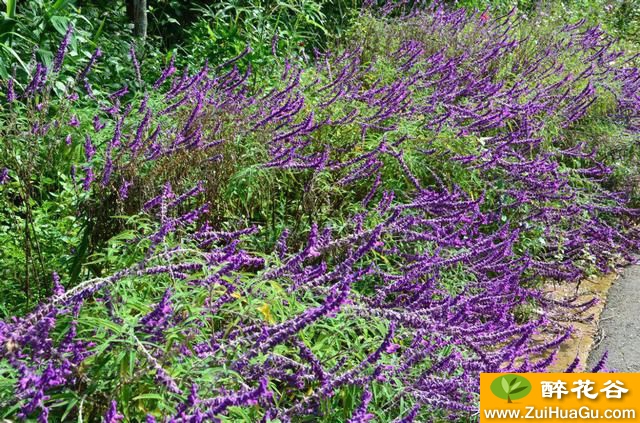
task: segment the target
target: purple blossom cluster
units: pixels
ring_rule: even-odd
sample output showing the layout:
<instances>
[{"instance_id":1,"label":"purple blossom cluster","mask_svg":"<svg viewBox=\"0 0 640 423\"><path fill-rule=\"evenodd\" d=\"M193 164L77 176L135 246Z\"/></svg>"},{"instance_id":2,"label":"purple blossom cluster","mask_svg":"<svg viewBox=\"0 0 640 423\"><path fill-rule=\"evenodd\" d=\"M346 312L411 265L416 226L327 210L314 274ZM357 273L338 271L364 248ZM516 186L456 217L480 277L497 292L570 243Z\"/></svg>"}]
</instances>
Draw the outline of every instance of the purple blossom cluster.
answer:
<instances>
[{"instance_id":1,"label":"purple blossom cluster","mask_svg":"<svg viewBox=\"0 0 640 423\"><path fill-rule=\"evenodd\" d=\"M326 417L326 404L348 388L358 388L359 398L349 422L367 422L376 418L407 422L435 413L454 419L467 417L478 409L479 372L535 372L547 370L571 332L545 313L548 306L576 307L575 303L553 303L529 282L552 279L576 283L589 272L587 261L602 273L631 260L639 239L631 224L638 212L627 205L623 194L607 191L601 183L611 171L586 141L553 137L546 132L551 121L569 130L587 116L600 96L614 93L611 116L624 116L627 130L638 131L640 74L600 28L586 28L583 22L563 27L552 41L525 55L531 40L519 37L517 13L499 17L448 10L438 5L381 21L391 29L378 42L386 48L371 60L375 46L362 45L317 55L315 68L305 70L287 61L273 90L255 92L249 82L250 70L238 66L248 51L216 68L206 64L195 73L177 70L173 58L144 96L128 103L128 86L97 100L99 109L89 126L73 115L65 126L84 136L67 137L66 148L82 141L84 178L81 183L88 196L114 193L125 203L147 170L184 154L210 164L212 169L238 159L228 152L251 139L265 151L264 160L249 164L265 172L290 173L306 181L305 195L312 193L315 180L329 179L337 189L352 191L358 208L340 226L320 221L311 223L304 242L292 238L293 226L284 230L273 251L265 254L241 246L262 229L251 226L224 230L207 219L212 207L205 182L179 190L167 180L138 209L155 222L137 241L144 248L135 264L72 286L55 273L53 295L28 314L0 322L0 363L10 370L14 396L0 407L15 407L17 417L47 421L60 399L54 394L64 391L79 393L100 382L90 369L112 351L136 351L134 377L122 384L149 377L155 393L164 397L164 408L145 410L146 421L216 421L242 407L259 420L294 421L305 415ZM137 416L133 406L124 410L112 396L97 398L92 411L110 423ZM40 65L24 91L8 97L30 98L45 89L49 70ZM450 179L443 162L483 180L477 192ZM88 77L102 55L98 49L77 77L85 94L94 99ZM382 385L395 392L387 410L374 409L376 388ZM534 303L540 309L536 316L520 322L515 311ZM144 291L144 304L126 302L124 292L135 288ZM58 72L72 31L68 32L56 57L53 72ZM562 62L569 56L580 63L581 74L569 73ZM522 246L534 233L541 242L539 252ZM469 146L464 152L443 140L462 139ZM466 283L454 290L449 282L462 274ZM102 150L92 140L109 132ZM458 41L449 49L430 40ZM139 63L132 48L130 55L140 81ZM359 354L347 345L364 342ZM398 180L407 188L400 192L392 190Z\"/></svg>"}]
</instances>

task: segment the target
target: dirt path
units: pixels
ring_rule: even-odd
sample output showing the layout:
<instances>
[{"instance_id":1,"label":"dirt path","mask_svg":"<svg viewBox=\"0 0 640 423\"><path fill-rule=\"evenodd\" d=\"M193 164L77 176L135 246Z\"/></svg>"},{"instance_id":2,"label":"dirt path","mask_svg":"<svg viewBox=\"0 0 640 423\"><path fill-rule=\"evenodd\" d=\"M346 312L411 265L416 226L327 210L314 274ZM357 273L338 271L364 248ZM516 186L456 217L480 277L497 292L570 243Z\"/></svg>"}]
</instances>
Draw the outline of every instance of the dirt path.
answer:
<instances>
[{"instance_id":1,"label":"dirt path","mask_svg":"<svg viewBox=\"0 0 640 423\"><path fill-rule=\"evenodd\" d=\"M575 370L580 372L590 370L589 354L596 344L599 322L607 301L608 293L618 277L615 272L601 277L594 277L583 280L579 285L565 283L551 284L544 289L547 297L560 301L572 301L573 305L586 304L597 298L597 303L586 308L578 307L569 308L563 307L548 310L549 317L561 327L567 328L572 327L573 331L571 336L562 344L555 362L548 371L562 372L579 356L580 363ZM542 343L551 341L555 335L546 335L541 338Z\"/></svg>"},{"instance_id":2,"label":"dirt path","mask_svg":"<svg viewBox=\"0 0 640 423\"><path fill-rule=\"evenodd\" d=\"M589 356L587 369L591 369L604 353L608 351L607 367L612 370L623 372L640 372L640 266L636 265L625 269L609 290L605 307L600 319L598 331L596 335L594 346Z\"/></svg>"}]
</instances>

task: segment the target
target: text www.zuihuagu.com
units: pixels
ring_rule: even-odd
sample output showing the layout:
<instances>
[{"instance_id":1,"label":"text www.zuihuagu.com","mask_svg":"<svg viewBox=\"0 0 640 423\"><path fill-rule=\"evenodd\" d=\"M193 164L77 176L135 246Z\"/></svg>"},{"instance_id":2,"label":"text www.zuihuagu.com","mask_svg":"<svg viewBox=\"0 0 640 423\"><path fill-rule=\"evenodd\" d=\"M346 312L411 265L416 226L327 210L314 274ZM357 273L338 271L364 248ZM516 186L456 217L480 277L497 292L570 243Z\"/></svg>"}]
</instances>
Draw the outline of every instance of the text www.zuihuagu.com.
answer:
<instances>
[{"instance_id":1,"label":"text www.zuihuagu.com","mask_svg":"<svg viewBox=\"0 0 640 423\"><path fill-rule=\"evenodd\" d=\"M484 417L490 419L547 419L552 418L572 420L573 419L588 419L633 420L637 417L634 409L610 409L604 410L592 409L586 406L580 408L570 409L564 409L560 407L551 407L537 408L532 406L528 406L525 411L521 410L503 409L492 409L484 410Z\"/></svg>"}]
</instances>

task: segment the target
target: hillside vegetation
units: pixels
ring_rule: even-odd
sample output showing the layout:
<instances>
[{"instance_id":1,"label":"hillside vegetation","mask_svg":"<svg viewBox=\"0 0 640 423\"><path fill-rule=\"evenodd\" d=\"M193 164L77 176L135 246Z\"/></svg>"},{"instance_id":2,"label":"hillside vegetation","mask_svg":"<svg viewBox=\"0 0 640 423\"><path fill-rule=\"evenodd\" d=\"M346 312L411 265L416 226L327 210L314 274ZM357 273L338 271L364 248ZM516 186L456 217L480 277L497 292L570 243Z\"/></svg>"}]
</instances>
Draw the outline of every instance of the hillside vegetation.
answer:
<instances>
[{"instance_id":1,"label":"hillside vegetation","mask_svg":"<svg viewBox=\"0 0 640 423\"><path fill-rule=\"evenodd\" d=\"M261 8L199 8L183 39L128 39L113 21L103 20L99 30L116 35L106 40L80 19L100 9L96 2L85 10L70 8L53 21L59 33L45 33L31 62L18 42L20 27L6 34L4 73L0 78L0 243L0 417L33 421L194 421L350 422L473 421L477 418L479 372L543 372L551 365L571 329L548 313L553 307L588 310L593 303L551 301L540 288L548 280L568 285L632 262L638 247L638 134L640 130L640 60L633 39L633 13L621 24L611 19L599 27L589 14L565 16L551 8L434 4L340 4L340 14L323 2L302 2L304 21L289 9L297 3L260 3ZM171 28L170 12L160 8L155 24ZM31 28L42 11L33 6L31 20L11 24ZM593 371L606 370L604 359ZM567 372L584 365L576 360Z\"/></svg>"}]
</instances>

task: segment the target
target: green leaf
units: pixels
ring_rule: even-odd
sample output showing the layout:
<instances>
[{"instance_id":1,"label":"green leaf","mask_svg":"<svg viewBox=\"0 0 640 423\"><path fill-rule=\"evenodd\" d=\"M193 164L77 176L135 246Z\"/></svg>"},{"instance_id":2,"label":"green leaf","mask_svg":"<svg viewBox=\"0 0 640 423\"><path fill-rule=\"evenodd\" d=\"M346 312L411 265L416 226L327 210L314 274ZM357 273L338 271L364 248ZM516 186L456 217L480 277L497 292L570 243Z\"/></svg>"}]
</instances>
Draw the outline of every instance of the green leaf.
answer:
<instances>
[{"instance_id":1,"label":"green leaf","mask_svg":"<svg viewBox=\"0 0 640 423\"><path fill-rule=\"evenodd\" d=\"M162 400L163 398L163 396L159 394L149 393L145 394L142 394L132 398L132 401L148 399L158 400Z\"/></svg>"},{"instance_id":2,"label":"green leaf","mask_svg":"<svg viewBox=\"0 0 640 423\"><path fill-rule=\"evenodd\" d=\"M501 386L505 393L509 394L510 390L509 388L509 384L505 376L501 380Z\"/></svg>"},{"instance_id":3,"label":"green leaf","mask_svg":"<svg viewBox=\"0 0 640 423\"><path fill-rule=\"evenodd\" d=\"M524 386L519 388L513 390L513 391L510 392L510 394L515 394L523 391L528 388L528 386Z\"/></svg>"},{"instance_id":4,"label":"green leaf","mask_svg":"<svg viewBox=\"0 0 640 423\"><path fill-rule=\"evenodd\" d=\"M71 412L79 401L77 398L73 398L69 400L67 407L64 412L61 418L63 422L66 418Z\"/></svg>"},{"instance_id":5,"label":"green leaf","mask_svg":"<svg viewBox=\"0 0 640 423\"><path fill-rule=\"evenodd\" d=\"M57 80L54 84L55 88L61 93L65 91L66 89L66 88L65 84L61 81Z\"/></svg>"},{"instance_id":6,"label":"green leaf","mask_svg":"<svg viewBox=\"0 0 640 423\"><path fill-rule=\"evenodd\" d=\"M69 24L69 20L67 17L61 16L51 16L50 21L54 28L63 36L66 32Z\"/></svg>"},{"instance_id":7,"label":"green leaf","mask_svg":"<svg viewBox=\"0 0 640 423\"><path fill-rule=\"evenodd\" d=\"M39 49L38 54L42 63L47 66L50 66L53 61L54 57L54 53L52 51L45 49Z\"/></svg>"},{"instance_id":8,"label":"green leaf","mask_svg":"<svg viewBox=\"0 0 640 423\"><path fill-rule=\"evenodd\" d=\"M211 40L215 41L217 38L210 25L208 23L207 26L206 26L208 34Z\"/></svg>"},{"instance_id":9,"label":"green leaf","mask_svg":"<svg viewBox=\"0 0 640 423\"><path fill-rule=\"evenodd\" d=\"M97 43L97 42L99 38L102 33L105 24L106 18L105 16L100 23L100 24L92 40L93 44Z\"/></svg>"},{"instance_id":10,"label":"green leaf","mask_svg":"<svg viewBox=\"0 0 640 423\"><path fill-rule=\"evenodd\" d=\"M512 386L511 387L512 390L515 390L519 385L520 387L521 382L518 382Z\"/></svg>"},{"instance_id":11,"label":"green leaf","mask_svg":"<svg viewBox=\"0 0 640 423\"><path fill-rule=\"evenodd\" d=\"M6 413L1 416L4 418L13 415L21 408L22 404L20 403L18 403L9 408L5 410L2 410Z\"/></svg>"},{"instance_id":12,"label":"green leaf","mask_svg":"<svg viewBox=\"0 0 640 423\"><path fill-rule=\"evenodd\" d=\"M101 328L108 328L114 332L119 333L122 331L122 327L119 325L109 320L96 317L91 317L87 316L82 319L88 324L92 324L94 327Z\"/></svg>"},{"instance_id":13,"label":"green leaf","mask_svg":"<svg viewBox=\"0 0 640 423\"><path fill-rule=\"evenodd\" d=\"M57 0L52 6L52 10L56 10L60 8L64 5L65 1L66 0Z\"/></svg>"},{"instance_id":14,"label":"green leaf","mask_svg":"<svg viewBox=\"0 0 640 423\"><path fill-rule=\"evenodd\" d=\"M20 64L24 70L28 72L28 68L17 53L11 48L7 46L3 43L0 43L0 47L4 48L7 52L13 56Z\"/></svg>"},{"instance_id":15,"label":"green leaf","mask_svg":"<svg viewBox=\"0 0 640 423\"><path fill-rule=\"evenodd\" d=\"M510 387L514 387L513 386L517 379L517 376L515 376L512 380L509 385Z\"/></svg>"}]
</instances>

